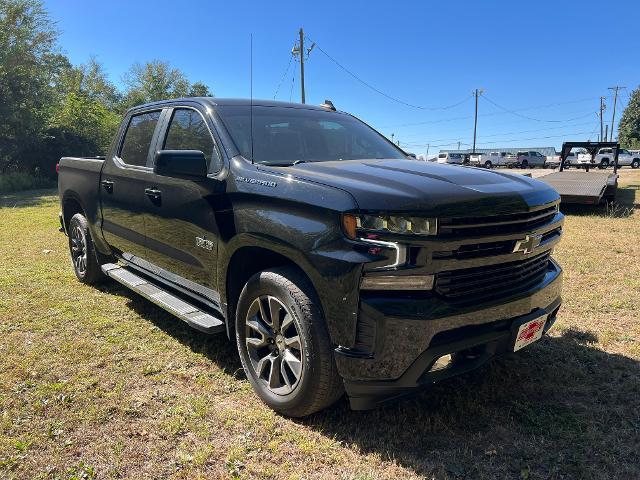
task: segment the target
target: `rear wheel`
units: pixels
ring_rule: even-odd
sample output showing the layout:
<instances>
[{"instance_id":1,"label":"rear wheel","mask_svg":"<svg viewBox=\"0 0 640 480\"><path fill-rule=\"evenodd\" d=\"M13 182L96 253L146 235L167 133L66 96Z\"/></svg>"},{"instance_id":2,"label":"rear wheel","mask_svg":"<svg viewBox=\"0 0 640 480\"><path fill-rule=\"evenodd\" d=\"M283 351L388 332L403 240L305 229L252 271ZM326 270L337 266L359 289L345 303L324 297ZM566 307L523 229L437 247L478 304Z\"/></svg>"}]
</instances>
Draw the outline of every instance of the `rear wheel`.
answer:
<instances>
[{"instance_id":1,"label":"rear wheel","mask_svg":"<svg viewBox=\"0 0 640 480\"><path fill-rule=\"evenodd\" d=\"M600 170L601 169L605 169L609 167L609 160L607 159L602 159L599 165Z\"/></svg>"},{"instance_id":2,"label":"rear wheel","mask_svg":"<svg viewBox=\"0 0 640 480\"><path fill-rule=\"evenodd\" d=\"M99 255L94 246L88 226L88 222L82 214L78 213L71 218L68 228L69 240L69 247L75 274L79 281L86 284L93 284L98 283L106 278L101 269L100 261L98 261Z\"/></svg>"},{"instance_id":3,"label":"rear wheel","mask_svg":"<svg viewBox=\"0 0 640 480\"><path fill-rule=\"evenodd\" d=\"M304 277L292 268L283 268L263 271L251 277L241 292L236 313L236 341L243 367L250 383L263 402L279 413L295 417L302 417L326 408L337 400L343 393L342 382L337 372L333 355L333 350L327 329L312 288Z\"/></svg>"},{"instance_id":4,"label":"rear wheel","mask_svg":"<svg viewBox=\"0 0 640 480\"><path fill-rule=\"evenodd\" d=\"M523 160L521 163L521 167L525 169L529 167L528 161L527 160Z\"/></svg>"},{"instance_id":5,"label":"rear wheel","mask_svg":"<svg viewBox=\"0 0 640 480\"><path fill-rule=\"evenodd\" d=\"M484 165L485 168L490 169L493 167L492 162L490 161L486 161Z\"/></svg>"},{"instance_id":6,"label":"rear wheel","mask_svg":"<svg viewBox=\"0 0 640 480\"><path fill-rule=\"evenodd\" d=\"M633 169L637 169L640 168L640 159L636 159L638 158L632 160L631 166Z\"/></svg>"}]
</instances>

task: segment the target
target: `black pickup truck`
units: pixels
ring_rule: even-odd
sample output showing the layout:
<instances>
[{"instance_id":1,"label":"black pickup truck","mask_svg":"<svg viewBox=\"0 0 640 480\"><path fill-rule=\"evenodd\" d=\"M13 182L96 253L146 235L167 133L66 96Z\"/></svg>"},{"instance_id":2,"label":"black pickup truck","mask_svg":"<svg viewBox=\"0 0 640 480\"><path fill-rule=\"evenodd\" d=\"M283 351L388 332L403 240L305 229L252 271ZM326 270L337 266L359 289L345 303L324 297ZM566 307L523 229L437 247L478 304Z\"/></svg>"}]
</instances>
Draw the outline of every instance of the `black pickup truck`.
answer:
<instances>
[{"instance_id":1,"label":"black pickup truck","mask_svg":"<svg viewBox=\"0 0 640 480\"><path fill-rule=\"evenodd\" d=\"M67 235L75 273L80 281L91 284L111 277L204 333L224 332L236 345L248 379L260 398L275 410L290 416L304 416L331 405L346 391L353 409L367 409L442 379L476 368L495 355L517 350L539 339L554 323L561 301L561 269L550 256L561 236L563 220L557 192L545 184L523 176L461 166L443 165L415 160L363 122L327 103L319 106L252 100L189 98L147 104L129 110L105 158L62 158L59 165L60 222Z\"/></svg>"}]
</instances>

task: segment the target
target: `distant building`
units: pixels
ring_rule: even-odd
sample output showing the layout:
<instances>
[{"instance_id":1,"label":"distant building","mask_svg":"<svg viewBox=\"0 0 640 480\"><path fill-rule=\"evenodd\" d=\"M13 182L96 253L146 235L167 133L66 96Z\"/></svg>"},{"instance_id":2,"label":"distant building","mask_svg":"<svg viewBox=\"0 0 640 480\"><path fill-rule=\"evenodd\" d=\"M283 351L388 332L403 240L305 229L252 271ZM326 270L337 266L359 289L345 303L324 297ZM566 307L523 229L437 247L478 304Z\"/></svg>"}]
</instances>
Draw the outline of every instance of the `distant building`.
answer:
<instances>
[{"instance_id":1,"label":"distant building","mask_svg":"<svg viewBox=\"0 0 640 480\"><path fill-rule=\"evenodd\" d=\"M476 148L476 153L505 152L509 152L515 154L519 151L536 151L546 156L550 156L559 155L556 151L554 147L494 147L492 148ZM453 149L444 149L439 151L442 153L452 153L469 154L473 152L472 149L463 149L459 150Z\"/></svg>"}]
</instances>

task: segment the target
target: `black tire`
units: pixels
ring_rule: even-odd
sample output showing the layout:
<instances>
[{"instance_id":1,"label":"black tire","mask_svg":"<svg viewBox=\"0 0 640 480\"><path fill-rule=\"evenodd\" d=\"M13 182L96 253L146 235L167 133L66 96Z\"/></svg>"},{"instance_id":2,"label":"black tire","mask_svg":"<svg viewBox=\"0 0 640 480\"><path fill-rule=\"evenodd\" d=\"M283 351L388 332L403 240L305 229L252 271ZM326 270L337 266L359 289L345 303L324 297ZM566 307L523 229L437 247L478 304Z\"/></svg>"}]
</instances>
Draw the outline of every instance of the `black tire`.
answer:
<instances>
[{"instance_id":1,"label":"black tire","mask_svg":"<svg viewBox=\"0 0 640 480\"><path fill-rule=\"evenodd\" d=\"M309 415L330 406L343 395L343 384L336 367L329 335L315 292L304 276L292 268L279 268L260 272L251 277L242 290L237 304L235 325L237 345L241 361L247 377L253 388L264 403L274 410L286 416L301 417ZM272 318L270 323L263 315L269 317L275 308L285 307L284 313L278 312L277 327ZM292 353L301 366L292 369L290 362ZM298 349L292 342L298 337ZM248 326L250 322L260 328ZM294 371L299 368L298 377ZM272 375L275 380L271 383Z\"/></svg>"},{"instance_id":2,"label":"black tire","mask_svg":"<svg viewBox=\"0 0 640 480\"><path fill-rule=\"evenodd\" d=\"M484 163L484 167L488 169L491 169L493 166L491 161L487 161Z\"/></svg>"},{"instance_id":3,"label":"black tire","mask_svg":"<svg viewBox=\"0 0 640 480\"><path fill-rule=\"evenodd\" d=\"M631 164L631 168L636 169L640 168L640 159L636 159L638 158L634 159L633 160Z\"/></svg>"},{"instance_id":4,"label":"black tire","mask_svg":"<svg viewBox=\"0 0 640 480\"><path fill-rule=\"evenodd\" d=\"M528 161L527 160L523 160L521 163L521 168L525 169L529 167Z\"/></svg>"},{"instance_id":5,"label":"black tire","mask_svg":"<svg viewBox=\"0 0 640 480\"><path fill-rule=\"evenodd\" d=\"M68 230L69 240L69 248L75 275L80 282L91 285L96 284L106 279L106 277L101 269L100 256L96 250L88 227L88 223L84 215L78 213L73 216L69 222Z\"/></svg>"},{"instance_id":6,"label":"black tire","mask_svg":"<svg viewBox=\"0 0 640 480\"><path fill-rule=\"evenodd\" d=\"M607 169L609 166L609 160L607 159L602 159L598 167L600 169Z\"/></svg>"}]
</instances>

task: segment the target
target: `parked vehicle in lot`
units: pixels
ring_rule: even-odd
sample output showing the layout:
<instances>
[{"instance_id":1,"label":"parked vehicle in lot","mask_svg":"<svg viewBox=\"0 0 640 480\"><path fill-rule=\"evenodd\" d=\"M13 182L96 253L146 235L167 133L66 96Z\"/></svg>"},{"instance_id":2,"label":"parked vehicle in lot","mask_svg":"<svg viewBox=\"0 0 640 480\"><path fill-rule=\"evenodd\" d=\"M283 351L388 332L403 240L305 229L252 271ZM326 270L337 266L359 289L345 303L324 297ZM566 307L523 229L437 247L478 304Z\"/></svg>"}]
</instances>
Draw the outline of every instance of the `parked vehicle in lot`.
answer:
<instances>
[{"instance_id":1,"label":"parked vehicle in lot","mask_svg":"<svg viewBox=\"0 0 640 480\"><path fill-rule=\"evenodd\" d=\"M592 162L600 168L604 169L614 165L615 158L614 153L612 148L601 148L596 155ZM629 166L635 169L640 168L640 155L632 153L628 150L620 148L618 154L618 167Z\"/></svg>"},{"instance_id":2,"label":"parked vehicle in lot","mask_svg":"<svg viewBox=\"0 0 640 480\"><path fill-rule=\"evenodd\" d=\"M442 152L438 154L437 163L445 164L444 163L461 165L464 161L462 154L456 153Z\"/></svg>"},{"instance_id":3,"label":"parked vehicle in lot","mask_svg":"<svg viewBox=\"0 0 640 480\"><path fill-rule=\"evenodd\" d=\"M152 301L192 327L206 333L224 332L235 343L249 382L266 405L288 416L304 416L333 404L346 390L353 409L365 409L479 366L495 355L516 351L539 339L554 323L561 301L561 269L549 255L561 237L563 220L557 192L538 180L414 160L370 127L349 114L330 108L270 101L187 98L142 105L127 111L106 159L63 157L59 164L60 223L68 235L72 264L78 280L91 285L108 277Z\"/></svg>"},{"instance_id":4,"label":"parked vehicle in lot","mask_svg":"<svg viewBox=\"0 0 640 480\"><path fill-rule=\"evenodd\" d=\"M545 166L546 158L545 156L536 151L518 151L517 154L517 165L522 168L533 168L537 167L542 168Z\"/></svg>"},{"instance_id":5,"label":"parked vehicle in lot","mask_svg":"<svg viewBox=\"0 0 640 480\"><path fill-rule=\"evenodd\" d=\"M494 152L478 154L471 154L471 165L476 166L480 166L486 168L491 168L501 166L508 166L511 164L515 163L516 159L511 155L507 152Z\"/></svg>"},{"instance_id":6,"label":"parked vehicle in lot","mask_svg":"<svg viewBox=\"0 0 640 480\"><path fill-rule=\"evenodd\" d=\"M546 156L546 162L545 160L544 168L552 168L554 169L559 167L560 165L560 155L555 155L551 156Z\"/></svg>"},{"instance_id":7,"label":"parked vehicle in lot","mask_svg":"<svg viewBox=\"0 0 640 480\"><path fill-rule=\"evenodd\" d=\"M577 158L577 154L574 152L569 152L564 162L564 168L577 167L577 162L578 162Z\"/></svg>"}]
</instances>

